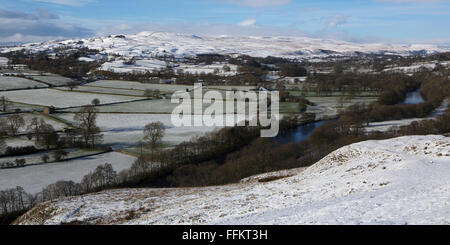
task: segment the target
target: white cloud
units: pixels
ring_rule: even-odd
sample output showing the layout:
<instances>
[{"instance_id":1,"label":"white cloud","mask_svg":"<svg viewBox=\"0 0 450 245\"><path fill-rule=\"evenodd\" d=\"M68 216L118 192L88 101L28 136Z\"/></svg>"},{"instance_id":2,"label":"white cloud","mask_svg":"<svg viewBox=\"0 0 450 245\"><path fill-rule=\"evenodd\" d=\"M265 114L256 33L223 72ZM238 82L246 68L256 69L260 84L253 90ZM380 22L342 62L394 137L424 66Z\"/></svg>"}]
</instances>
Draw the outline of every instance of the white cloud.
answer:
<instances>
[{"instance_id":1,"label":"white cloud","mask_svg":"<svg viewBox=\"0 0 450 245\"><path fill-rule=\"evenodd\" d=\"M247 6L257 8L285 5L291 3L292 0L227 0L229 1L225 1L225 3L233 4L243 6Z\"/></svg>"},{"instance_id":2,"label":"white cloud","mask_svg":"<svg viewBox=\"0 0 450 245\"><path fill-rule=\"evenodd\" d=\"M256 19L247 19L245 20L244 20L238 23L237 25L245 27L246 26L254 26L256 23Z\"/></svg>"},{"instance_id":3,"label":"white cloud","mask_svg":"<svg viewBox=\"0 0 450 245\"><path fill-rule=\"evenodd\" d=\"M36 14L27 13L18 11L9 11L0 9L0 42L22 42L39 41L53 39L57 39L77 37L83 37L92 35L93 33L90 29L74 24L63 22L58 20L59 16L50 12L45 9L36 9Z\"/></svg>"},{"instance_id":4,"label":"white cloud","mask_svg":"<svg viewBox=\"0 0 450 245\"><path fill-rule=\"evenodd\" d=\"M329 29L333 29L339 25L344 24L347 22L348 16L342 15L336 15L331 17L330 17L327 24L327 28Z\"/></svg>"},{"instance_id":5,"label":"white cloud","mask_svg":"<svg viewBox=\"0 0 450 245\"><path fill-rule=\"evenodd\" d=\"M186 23L182 22L166 24L146 23L135 23L121 24L118 22L113 21L109 23L101 23L100 27L96 32L95 36L102 36L116 34L132 34L144 31L154 31L169 32L189 34L204 35L206 36L211 35L215 36L220 35L247 36L304 36L304 33L297 29L276 27L261 25L244 26L236 24L219 24L197 23Z\"/></svg>"}]
</instances>

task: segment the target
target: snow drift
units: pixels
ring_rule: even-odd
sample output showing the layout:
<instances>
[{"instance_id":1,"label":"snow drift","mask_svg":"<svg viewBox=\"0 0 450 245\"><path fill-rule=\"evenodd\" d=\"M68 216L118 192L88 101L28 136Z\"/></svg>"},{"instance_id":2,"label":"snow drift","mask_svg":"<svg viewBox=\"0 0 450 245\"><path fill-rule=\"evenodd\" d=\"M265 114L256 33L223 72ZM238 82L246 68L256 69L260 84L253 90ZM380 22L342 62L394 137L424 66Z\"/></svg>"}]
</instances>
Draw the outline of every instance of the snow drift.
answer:
<instances>
[{"instance_id":1,"label":"snow drift","mask_svg":"<svg viewBox=\"0 0 450 245\"><path fill-rule=\"evenodd\" d=\"M365 141L340 148L310 167L270 173L246 179L237 184L199 188L155 189L130 189L112 190L76 197L72 197L40 204L18 219L14 224L61 224L65 223L88 224L450 224L450 137L433 135L427 136L409 136L379 141Z\"/></svg>"}]
</instances>

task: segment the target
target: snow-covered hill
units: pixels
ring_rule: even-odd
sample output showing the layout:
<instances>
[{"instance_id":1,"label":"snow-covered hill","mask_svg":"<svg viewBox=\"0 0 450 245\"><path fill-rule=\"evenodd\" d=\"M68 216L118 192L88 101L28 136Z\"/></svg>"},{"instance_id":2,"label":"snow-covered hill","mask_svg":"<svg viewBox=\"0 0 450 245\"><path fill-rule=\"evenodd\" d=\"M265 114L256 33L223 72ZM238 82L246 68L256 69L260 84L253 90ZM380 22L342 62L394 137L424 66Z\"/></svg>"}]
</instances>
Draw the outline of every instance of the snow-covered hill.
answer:
<instances>
[{"instance_id":1,"label":"snow-covered hill","mask_svg":"<svg viewBox=\"0 0 450 245\"><path fill-rule=\"evenodd\" d=\"M332 55L352 55L356 52L393 54L406 55L419 52L424 53L443 51L434 45L394 45L378 43L372 44L363 44L340 41L325 39L318 39L303 37L281 37L229 36L200 36L183 34L160 32L141 32L141 33L130 35L114 35L106 37L59 41L52 41L44 43L34 43L12 48L3 49L3 52L25 48L34 51L45 51L57 47L87 47L92 49L96 49L106 54L118 54L127 57L134 57L151 58L157 56L162 56L171 55L178 57L194 56L198 54L212 53L223 54L243 54L258 57L274 56L278 57L297 58L326 57ZM96 57L85 57L91 59Z\"/></svg>"},{"instance_id":2,"label":"snow-covered hill","mask_svg":"<svg viewBox=\"0 0 450 245\"><path fill-rule=\"evenodd\" d=\"M380 141L369 141L353 144L337 150L310 167L266 174L249 178L238 184L212 187L168 189L131 189L113 190L40 204L16 221L16 224L53 224L70 223L121 224L450 224L450 137L430 135L431 136L409 136Z\"/></svg>"}]
</instances>

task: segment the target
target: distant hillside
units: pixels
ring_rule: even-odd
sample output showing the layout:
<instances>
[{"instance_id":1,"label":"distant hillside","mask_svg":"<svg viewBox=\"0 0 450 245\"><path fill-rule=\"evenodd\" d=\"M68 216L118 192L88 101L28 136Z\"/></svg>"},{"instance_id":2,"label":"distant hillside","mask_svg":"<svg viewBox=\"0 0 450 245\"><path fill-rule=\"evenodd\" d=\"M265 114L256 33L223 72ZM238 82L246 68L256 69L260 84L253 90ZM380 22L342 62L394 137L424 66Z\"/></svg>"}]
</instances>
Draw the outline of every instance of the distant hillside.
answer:
<instances>
[{"instance_id":1,"label":"distant hillside","mask_svg":"<svg viewBox=\"0 0 450 245\"><path fill-rule=\"evenodd\" d=\"M429 135L429 136L409 136L379 141L365 141L340 148L310 167L270 173L245 179L238 184L199 188L159 189L130 189L112 190L40 204L18 219L14 224L60 224L65 223L88 224L450 224L449 202L450 190L450 137Z\"/></svg>"},{"instance_id":2,"label":"distant hillside","mask_svg":"<svg viewBox=\"0 0 450 245\"><path fill-rule=\"evenodd\" d=\"M148 59L164 56L186 57L202 54L238 54L259 57L265 57L270 56L290 58L304 58L357 55L362 53L371 54L387 54L400 55L425 54L444 51L445 50L433 45L410 44L398 45L380 43L364 44L326 39L317 39L305 37L266 37L244 36L201 36L163 32L142 32L137 34L117 35L112 35L104 37L58 41L53 41L42 43L34 43L0 49L1 53L24 48L33 52L47 51L56 49L79 48L86 48L95 49L105 54Z\"/></svg>"}]
</instances>

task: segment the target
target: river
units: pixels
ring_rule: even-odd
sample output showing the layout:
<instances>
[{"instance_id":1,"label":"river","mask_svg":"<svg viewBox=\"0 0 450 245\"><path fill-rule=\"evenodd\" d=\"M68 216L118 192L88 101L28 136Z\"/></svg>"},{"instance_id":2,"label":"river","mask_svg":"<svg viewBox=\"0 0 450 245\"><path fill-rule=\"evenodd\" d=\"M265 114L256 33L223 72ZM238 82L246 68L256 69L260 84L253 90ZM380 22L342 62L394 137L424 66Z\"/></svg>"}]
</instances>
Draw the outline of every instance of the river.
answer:
<instances>
[{"instance_id":1,"label":"river","mask_svg":"<svg viewBox=\"0 0 450 245\"><path fill-rule=\"evenodd\" d=\"M401 103L399 103L405 105L412 104L416 104L423 103L424 101L424 100L420 94L419 90L414 90L416 91L408 92L406 95L405 100Z\"/></svg>"},{"instance_id":2,"label":"river","mask_svg":"<svg viewBox=\"0 0 450 245\"><path fill-rule=\"evenodd\" d=\"M299 126L295 129L289 130L283 134L280 133L279 135L274 138L274 140L281 144L293 143L297 143L306 139L310 136L314 129L318 127L324 123L324 121L316 121L318 122L314 122Z\"/></svg>"}]
</instances>

